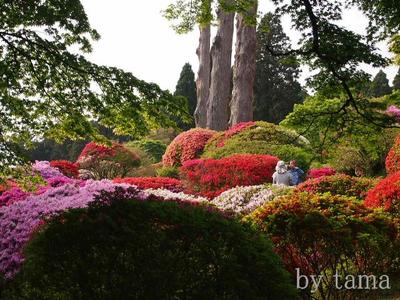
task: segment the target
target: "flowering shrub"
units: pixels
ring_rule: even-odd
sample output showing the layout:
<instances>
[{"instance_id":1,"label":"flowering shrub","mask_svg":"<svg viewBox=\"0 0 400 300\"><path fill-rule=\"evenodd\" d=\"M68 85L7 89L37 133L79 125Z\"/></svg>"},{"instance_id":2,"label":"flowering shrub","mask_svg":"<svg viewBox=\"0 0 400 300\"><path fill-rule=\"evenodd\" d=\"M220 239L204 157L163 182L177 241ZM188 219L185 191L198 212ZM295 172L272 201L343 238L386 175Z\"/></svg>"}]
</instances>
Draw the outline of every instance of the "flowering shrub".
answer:
<instances>
[{"instance_id":1,"label":"flowering shrub","mask_svg":"<svg viewBox=\"0 0 400 300\"><path fill-rule=\"evenodd\" d=\"M400 110L397 106L393 105L391 105L387 108L386 113L389 114L391 116L392 116L397 119L398 122L400 119Z\"/></svg>"},{"instance_id":2,"label":"flowering shrub","mask_svg":"<svg viewBox=\"0 0 400 300\"><path fill-rule=\"evenodd\" d=\"M9 170L7 175L8 179L6 182L6 189L17 187L26 192L34 192L39 188L46 185L46 179L41 175L41 171L49 178L50 178L52 174L59 175L60 173L55 168L54 170L50 167L47 168L46 162L42 163L37 161L34 165L27 164L18 166ZM40 166L44 167L41 169Z\"/></svg>"},{"instance_id":3,"label":"flowering shrub","mask_svg":"<svg viewBox=\"0 0 400 300\"><path fill-rule=\"evenodd\" d=\"M25 251L26 261L19 276L9 285L3 295L7 299L209 299L296 299L296 291L282 267L279 258L273 251L270 243L258 232L241 224L237 220L225 218L218 212L206 209L202 206L173 201L160 201L151 199L147 201L114 193L102 193L96 201L86 209L74 209L53 218L36 235Z\"/></svg>"},{"instance_id":4,"label":"flowering shrub","mask_svg":"<svg viewBox=\"0 0 400 300\"><path fill-rule=\"evenodd\" d=\"M318 287L319 294L339 293L342 299L346 293L356 292L351 290L347 291L335 289L335 281L332 276L336 273L356 276L366 274L385 274L399 257L398 250L398 230L396 225L388 215L379 213L365 207L362 203L354 198L340 195L322 194L294 193L287 196L280 197L278 201L270 201L244 219L257 226L271 238L275 245L276 252L281 256L287 269L296 278L296 268L300 269L302 274L307 275L324 276L324 283ZM303 291L305 299L309 299L311 285ZM361 298L352 296L344 298ZM338 298L331 294L334 299Z\"/></svg>"},{"instance_id":5,"label":"flowering shrub","mask_svg":"<svg viewBox=\"0 0 400 300\"><path fill-rule=\"evenodd\" d=\"M312 156L308 141L294 132L277 125L261 121L256 122L240 123L224 132L217 133L206 144L202 158L221 158L236 154L259 154L272 155L278 157L284 161L288 161L293 159L297 161L299 166L303 169L307 169Z\"/></svg>"},{"instance_id":6,"label":"flowering shrub","mask_svg":"<svg viewBox=\"0 0 400 300\"><path fill-rule=\"evenodd\" d=\"M130 170L140 165L140 158L134 153L125 148L122 144L115 143L109 147L91 142L86 145L79 157L77 162L79 163L80 169L84 169L87 176L96 179L102 179L106 178L111 179L117 177L123 177L127 175Z\"/></svg>"},{"instance_id":7,"label":"flowering shrub","mask_svg":"<svg viewBox=\"0 0 400 300\"><path fill-rule=\"evenodd\" d=\"M53 160L55 161L51 161L50 164L51 167L59 169L60 172L64 175L71 178L78 178L79 174L79 172L77 164L66 160Z\"/></svg>"},{"instance_id":8,"label":"flowering shrub","mask_svg":"<svg viewBox=\"0 0 400 300\"><path fill-rule=\"evenodd\" d=\"M181 174L184 185L189 193L198 194L210 198L212 198L231 188L238 186L246 186L255 185L272 181L272 178L278 158L272 156L266 155L239 154L220 159L198 159L185 162L181 168Z\"/></svg>"},{"instance_id":9,"label":"flowering shrub","mask_svg":"<svg viewBox=\"0 0 400 300\"><path fill-rule=\"evenodd\" d=\"M0 207L0 234L2 242L0 244L0 272L4 274L6 278L12 277L17 271L24 260L21 252L23 247L29 239L32 232L40 224L42 219L53 215L70 208L85 207L90 202L94 200L94 196L102 190L111 191L119 186L124 187L129 187L128 185L120 184L116 184L106 180L100 181L94 181L88 180L82 187L79 183L73 184L68 184L46 190L44 193L37 195L30 195L23 201L16 201L15 198L11 198L12 204ZM12 197L19 197L17 194Z\"/></svg>"},{"instance_id":10,"label":"flowering shrub","mask_svg":"<svg viewBox=\"0 0 400 300\"><path fill-rule=\"evenodd\" d=\"M253 211L267 202L273 200L276 196L280 194L285 193L284 190L293 190L289 187L277 187L274 189L265 185L259 185L255 186L237 187L228 190L222 193L217 197L210 202L220 209L224 211L232 212L236 214L243 215L247 214Z\"/></svg>"},{"instance_id":11,"label":"flowering shrub","mask_svg":"<svg viewBox=\"0 0 400 300\"><path fill-rule=\"evenodd\" d=\"M366 178L354 177L342 174L338 174L336 175L326 176L310 179L299 185L297 188L298 191L303 191L313 193L322 193L329 192L334 195L340 195L353 196L359 199L364 199L368 191L376 185L377 181L373 179Z\"/></svg>"},{"instance_id":12,"label":"flowering shrub","mask_svg":"<svg viewBox=\"0 0 400 300\"><path fill-rule=\"evenodd\" d=\"M141 189L157 189L161 188L176 192L184 190L180 180L172 178L160 177L133 177L131 178L119 178L112 180L116 183L124 183L136 186Z\"/></svg>"},{"instance_id":13,"label":"flowering shrub","mask_svg":"<svg viewBox=\"0 0 400 300\"><path fill-rule=\"evenodd\" d=\"M175 138L167 148L162 160L164 166L178 166L182 165L186 161L191 160L197 158L202 154L204 147L207 142L215 133L215 131L207 129L199 128L195 128L180 134Z\"/></svg>"},{"instance_id":14,"label":"flowering shrub","mask_svg":"<svg viewBox=\"0 0 400 300\"><path fill-rule=\"evenodd\" d=\"M59 169L51 166L50 162L46 161L34 161L36 162L32 165L32 169L35 171L39 172L41 176L45 179L48 179L54 177L63 176Z\"/></svg>"},{"instance_id":15,"label":"flowering shrub","mask_svg":"<svg viewBox=\"0 0 400 300\"><path fill-rule=\"evenodd\" d=\"M160 188L158 189L146 189L144 192L149 195L153 195L159 197L160 197L166 200L179 200L187 202L192 202L192 203L196 202L201 203L208 203L209 201L207 198L196 196L186 194L182 192L173 192L167 189Z\"/></svg>"},{"instance_id":16,"label":"flowering shrub","mask_svg":"<svg viewBox=\"0 0 400 300\"><path fill-rule=\"evenodd\" d=\"M22 190L22 189L18 187L14 187L8 190L7 190L0 195L0 207L5 205L9 205L15 202L22 201L20 200L25 200L29 195L29 193Z\"/></svg>"},{"instance_id":17,"label":"flowering shrub","mask_svg":"<svg viewBox=\"0 0 400 300\"><path fill-rule=\"evenodd\" d=\"M387 211L392 213L399 214L400 210L400 172L396 172L383 179L372 189L368 192L364 204L368 207L374 208L383 207Z\"/></svg>"},{"instance_id":18,"label":"flowering shrub","mask_svg":"<svg viewBox=\"0 0 400 300\"><path fill-rule=\"evenodd\" d=\"M335 175L337 171L330 167L323 167L321 168L317 168L311 169L308 171L307 178L311 178L309 179L315 178L319 178L319 177Z\"/></svg>"},{"instance_id":19,"label":"flowering shrub","mask_svg":"<svg viewBox=\"0 0 400 300\"><path fill-rule=\"evenodd\" d=\"M400 171L400 136L399 136L395 139L395 143L389 151L388 155L387 155L385 164L387 173L390 174Z\"/></svg>"}]
</instances>

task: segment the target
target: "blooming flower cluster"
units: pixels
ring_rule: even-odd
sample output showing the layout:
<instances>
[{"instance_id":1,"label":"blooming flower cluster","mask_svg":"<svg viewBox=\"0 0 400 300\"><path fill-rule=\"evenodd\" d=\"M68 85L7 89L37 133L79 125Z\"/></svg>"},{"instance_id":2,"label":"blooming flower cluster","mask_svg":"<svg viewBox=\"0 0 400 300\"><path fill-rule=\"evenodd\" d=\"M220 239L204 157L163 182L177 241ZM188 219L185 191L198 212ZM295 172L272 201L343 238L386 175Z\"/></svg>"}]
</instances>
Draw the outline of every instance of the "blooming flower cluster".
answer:
<instances>
[{"instance_id":1,"label":"blooming flower cluster","mask_svg":"<svg viewBox=\"0 0 400 300\"><path fill-rule=\"evenodd\" d=\"M330 167L323 167L321 168L314 168L309 170L307 174L307 178L317 178L325 176L328 176L336 174L336 170Z\"/></svg>"},{"instance_id":2,"label":"blooming flower cluster","mask_svg":"<svg viewBox=\"0 0 400 300\"><path fill-rule=\"evenodd\" d=\"M338 174L336 175L326 176L310 179L300 184L296 189L296 190L301 192L320 193L330 192L333 195L342 195L351 196L355 197L359 199L364 199L368 191L376 185L376 180L367 178L357 177L353 177L348 175L342 174Z\"/></svg>"},{"instance_id":3,"label":"blooming flower cluster","mask_svg":"<svg viewBox=\"0 0 400 300\"><path fill-rule=\"evenodd\" d=\"M60 172L64 175L71 178L78 178L79 174L79 170L77 164L66 160L53 160L55 161L51 161L50 164L51 167L59 169Z\"/></svg>"},{"instance_id":4,"label":"blooming flower cluster","mask_svg":"<svg viewBox=\"0 0 400 300\"><path fill-rule=\"evenodd\" d=\"M44 218L49 217L62 211L72 208L86 207L88 203L94 200L95 195L102 191L113 191L117 185L128 189L129 185L123 184L117 184L107 180L99 181L88 180L83 186L81 182L72 183L49 189L38 195L30 195L23 201L14 201L10 205L0 207L0 234L1 238L0 249L0 272L4 274L6 278L12 277L18 270L24 259L21 252L23 247L29 239L31 234L41 223Z\"/></svg>"},{"instance_id":5,"label":"blooming flower cluster","mask_svg":"<svg viewBox=\"0 0 400 300\"><path fill-rule=\"evenodd\" d=\"M188 161L184 163L180 170L184 185L188 193L194 194L198 194L205 197L213 198L219 195L223 192L231 188L238 186L248 186L271 182L274 171L278 158L268 155L239 154L220 159L200 159Z\"/></svg>"},{"instance_id":6,"label":"blooming flower cluster","mask_svg":"<svg viewBox=\"0 0 400 300\"><path fill-rule=\"evenodd\" d=\"M12 187L11 189L7 190L3 193L0 196L0 207L5 205L9 205L13 203L18 201L25 200L29 195L29 193L22 190L21 188L17 187Z\"/></svg>"},{"instance_id":7,"label":"blooming flower cluster","mask_svg":"<svg viewBox=\"0 0 400 300\"><path fill-rule=\"evenodd\" d=\"M37 161L32 165L32 169L35 171L39 172L42 177L46 180L53 177L60 177L65 176L56 168L52 167L48 161Z\"/></svg>"},{"instance_id":8,"label":"blooming flower cluster","mask_svg":"<svg viewBox=\"0 0 400 300\"><path fill-rule=\"evenodd\" d=\"M364 202L365 206L373 208L383 207L385 210L395 214L399 214L400 210L400 172L396 172L383 179L372 189L367 193L367 196Z\"/></svg>"},{"instance_id":9,"label":"blooming flower cluster","mask_svg":"<svg viewBox=\"0 0 400 300\"><path fill-rule=\"evenodd\" d=\"M388 107L386 111L387 114L396 118L398 122L399 120L400 122L400 108L396 107L398 106L392 105Z\"/></svg>"},{"instance_id":10,"label":"blooming flower cluster","mask_svg":"<svg viewBox=\"0 0 400 300\"><path fill-rule=\"evenodd\" d=\"M392 174L396 172L400 171L400 137L399 135L396 139L394 144L387 155L385 164L386 166L386 170L388 174Z\"/></svg>"},{"instance_id":11,"label":"blooming flower cluster","mask_svg":"<svg viewBox=\"0 0 400 300\"><path fill-rule=\"evenodd\" d=\"M186 161L198 158L201 154L207 142L215 133L215 131L207 129L200 128L196 128L182 133L177 136L167 148L162 161L164 166L180 166Z\"/></svg>"},{"instance_id":12,"label":"blooming flower cluster","mask_svg":"<svg viewBox=\"0 0 400 300\"><path fill-rule=\"evenodd\" d=\"M207 198L196 196L186 194L182 192L173 192L169 190L165 189L147 189L144 191L146 194L150 194L155 196L160 197L166 200L174 200L178 199L182 201L189 202L209 202Z\"/></svg>"},{"instance_id":13,"label":"blooming flower cluster","mask_svg":"<svg viewBox=\"0 0 400 300\"><path fill-rule=\"evenodd\" d=\"M275 196L275 193L269 188L263 185L259 185L255 186L237 187L226 191L222 193L217 197L210 202L215 205L222 210L226 211L230 211L236 214L244 215L249 213L261 206L268 201L272 200Z\"/></svg>"},{"instance_id":14,"label":"blooming flower cluster","mask_svg":"<svg viewBox=\"0 0 400 300\"><path fill-rule=\"evenodd\" d=\"M183 190L183 188L180 180L172 178L162 177L129 177L127 178L117 178L113 180L116 183L124 183L134 185L141 189L166 189L175 192L179 192Z\"/></svg>"}]
</instances>

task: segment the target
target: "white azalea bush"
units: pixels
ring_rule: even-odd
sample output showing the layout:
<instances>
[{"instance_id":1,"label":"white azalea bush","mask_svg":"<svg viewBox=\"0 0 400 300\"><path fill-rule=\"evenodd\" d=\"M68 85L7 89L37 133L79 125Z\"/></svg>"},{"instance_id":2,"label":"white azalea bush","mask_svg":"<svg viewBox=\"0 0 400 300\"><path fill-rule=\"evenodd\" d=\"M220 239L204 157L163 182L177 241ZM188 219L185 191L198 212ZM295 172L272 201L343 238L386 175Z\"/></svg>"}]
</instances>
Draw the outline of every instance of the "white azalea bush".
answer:
<instances>
[{"instance_id":1,"label":"white azalea bush","mask_svg":"<svg viewBox=\"0 0 400 300\"><path fill-rule=\"evenodd\" d=\"M267 185L259 185L255 186L247 186L243 187L241 186L233 188L224 192L210 202L219 208L219 209L241 215L245 215L250 213L267 202L272 200L278 196L286 194L292 190L290 187L277 186Z\"/></svg>"},{"instance_id":2,"label":"white azalea bush","mask_svg":"<svg viewBox=\"0 0 400 300\"><path fill-rule=\"evenodd\" d=\"M184 201L195 202L207 202L208 204L209 200L208 199L203 197L191 195L186 194L182 192L173 192L166 189L158 188L160 189L145 189L144 192L148 194L152 194L156 196L161 197L167 200L170 199L179 199Z\"/></svg>"}]
</instances>

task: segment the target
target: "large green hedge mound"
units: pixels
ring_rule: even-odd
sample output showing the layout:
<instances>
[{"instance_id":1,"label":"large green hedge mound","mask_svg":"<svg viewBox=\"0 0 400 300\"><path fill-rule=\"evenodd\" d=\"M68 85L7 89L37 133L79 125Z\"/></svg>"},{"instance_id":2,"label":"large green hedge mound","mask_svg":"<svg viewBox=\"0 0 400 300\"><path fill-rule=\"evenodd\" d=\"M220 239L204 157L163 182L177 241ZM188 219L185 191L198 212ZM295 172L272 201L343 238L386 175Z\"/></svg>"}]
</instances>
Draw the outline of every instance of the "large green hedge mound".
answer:
<instances>
[{"instance_id":1,"label":"large green hedge mound","mask_svg":"<svg viewBox=\"0 0 400 300\"><path fill-rule=\"evenodd\" d=\"M211 209L180 202L152 200L144 201L119 199L118 192L106 197L105 204L93 206L86 209L75 209L56 217L38 232L26 250L26 262L19 274L3 294L1 299L68 299L73 300L86 299L90 300L115 299L296 299L296 291L291 283L287 272L283 270L280 260L273 250L270 242L257 232Z\"/></svg>"},{"instance_id":2,"label":"large green hedge mound","mask_svg":"<svg viewBox=\"0 0 400 300\"><path fill-rule=\"evenodd\" d=\"M224 132L219 133L213 136L207 143L201 158L220 158L236 154L267 154L276 156L285 161L297 160L299 166L304 169L308 169L309 164L312 158L312 152L308 145L308 141L303 137L292 131L277 125L261 121L255 122L243 123Z\"/></svg>"}]
</instances>

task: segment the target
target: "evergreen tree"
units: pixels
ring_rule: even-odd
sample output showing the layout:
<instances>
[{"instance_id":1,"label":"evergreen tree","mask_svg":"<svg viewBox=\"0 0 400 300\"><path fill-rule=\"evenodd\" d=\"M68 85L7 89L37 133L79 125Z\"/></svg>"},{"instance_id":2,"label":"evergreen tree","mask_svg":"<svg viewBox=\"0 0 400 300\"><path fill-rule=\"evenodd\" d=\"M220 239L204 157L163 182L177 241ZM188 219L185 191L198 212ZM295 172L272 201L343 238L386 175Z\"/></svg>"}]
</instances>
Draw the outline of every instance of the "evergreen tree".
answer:
<instances>
[{"instance_id":1,"label":"evergreen tree","mask_svg":"<svg viewBox=\"0 0 400 300\"><path fill-rule=\"evenodd\" d=\"M392 85L393 83L393 90L400 90L400 67L398 71L398 72L394 78Z\"/></svg>"},{"instance_id":2,"label":"evergreen tree","mask_svg":"<svg viewBox=\"0 0 400 300\"><path fill-rule=\"evenodd\" d=\"M188 109L190 115L193 116L196 108L197 102L195 75L190 64L186 63L183 67L181 72L180 77L177 83L174 95L177 96L181 96L186 97L187 101ZM188 125L189 124L184 124L178 121L178 126L182 129L186 130L194 126L194 122L192 122Z\"/></svg>"},{"instance_id":3,"label":"evergreen tree","mask_svg":"<svg viewBox=\"0 0 400 300\"><path fill-rule=\"evenodd\" d=\"M376 75L371 83L369 95L372 97L380 97L391 93L392 91L391 87L389 85L389 81L387 77L386 73L381 70L376 74Z\"/></svg>"},{"instance_id":4,"label":"evergreen tree","mask_svg":"<svg viewBox=\"0 0 400 300\"><path fill-rule=\"evenodd\" d=\"M257 40L256 73L255 85L254 116L254 120L264 120L274 123L278 123L283 120L288 113L292 112L295 103L301 103L304 99L306 94L297 80L299 73L299 66L295 61L286 59L285 61L281 61L279 57L272 56L268 50L273 48L275 52L285 52L290 50L290 41L288 37L284 32L279 18L268 12L261 20L257 30Z\"/></svg>"}]
</instances>

